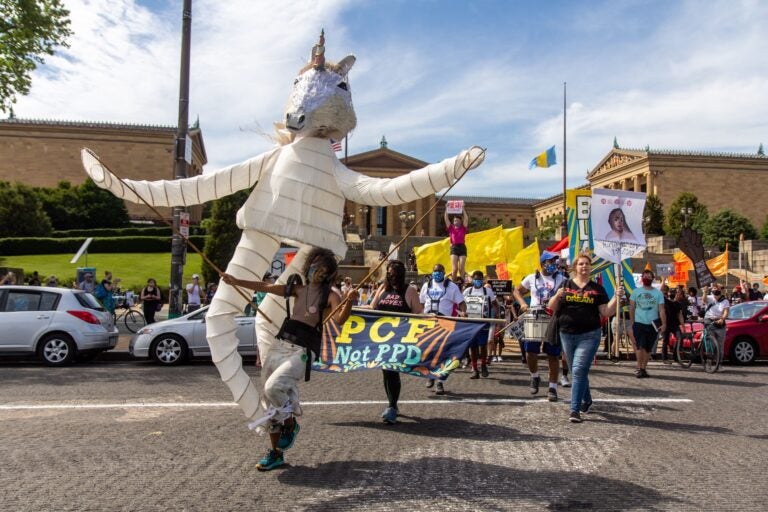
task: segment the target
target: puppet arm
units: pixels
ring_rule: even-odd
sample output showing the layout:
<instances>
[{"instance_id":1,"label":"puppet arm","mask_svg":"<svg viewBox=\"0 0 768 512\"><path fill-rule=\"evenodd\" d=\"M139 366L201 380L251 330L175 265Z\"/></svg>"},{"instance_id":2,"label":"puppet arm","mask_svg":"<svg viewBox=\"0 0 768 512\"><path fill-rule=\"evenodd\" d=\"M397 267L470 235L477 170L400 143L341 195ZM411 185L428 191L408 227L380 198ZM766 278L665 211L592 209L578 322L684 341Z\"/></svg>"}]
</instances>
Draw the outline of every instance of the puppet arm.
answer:
<instances>
[{"instance_id":1,"label":"puppet arm","mask_svg":"<svg viewBox=\"0 0 768 512\"><path fill-rule=\"evenodd\" d=\"M146 203L152 206L183 206L200 204L229 195L233 193L253 186L259 179L274 163L280 148L276 148L248 160L211 173L202 174L191 178L175 180L142 181L122 179L122 181L103 164L94 153L87 149L82 150L81 155L83 164L87 173L99 187L109 190L118 197L136 203Z\"/></svg>"},{"instance_id":2,"label":"puppet arm","mask_svg":"<svg viewBox=\"0 0 768 512\"><path fill-rule=\"evenodd\" d=\"M476 145L469 149L461 152L458 156L444 160L440 163L432 164L399 177L390 179L369 177L348 169L340 163L336 169L336 175L339 186L343 194L347 199L356 203L374 206L385 206L402 204L422 198L430 196L451 185L459 179L470 169L475 168L481 164L485 156L485 151Z\"/></svg>"}]
</instances>

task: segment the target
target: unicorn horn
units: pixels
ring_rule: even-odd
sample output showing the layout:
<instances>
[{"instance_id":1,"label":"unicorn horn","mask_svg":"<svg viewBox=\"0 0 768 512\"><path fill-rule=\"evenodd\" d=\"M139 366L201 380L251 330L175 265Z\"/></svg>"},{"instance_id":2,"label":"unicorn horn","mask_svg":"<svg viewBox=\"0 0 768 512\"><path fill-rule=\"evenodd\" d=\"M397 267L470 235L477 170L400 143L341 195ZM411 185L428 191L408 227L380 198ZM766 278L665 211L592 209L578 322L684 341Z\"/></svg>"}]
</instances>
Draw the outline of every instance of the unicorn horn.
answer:
<instances>
[{"instance_id":1,"label":"unicorn horn","mask_svg":"<svg viewBox=\"0 0 768 512\"><path fill-rule=\"evenodd\" d=\"M311 60L313 67L319 70L324 69L325 65L325 59L324 54L325 50L324 29L321 29L321 33L320 35L318 44L313 46Z\"/></svg>"}]
</instances>

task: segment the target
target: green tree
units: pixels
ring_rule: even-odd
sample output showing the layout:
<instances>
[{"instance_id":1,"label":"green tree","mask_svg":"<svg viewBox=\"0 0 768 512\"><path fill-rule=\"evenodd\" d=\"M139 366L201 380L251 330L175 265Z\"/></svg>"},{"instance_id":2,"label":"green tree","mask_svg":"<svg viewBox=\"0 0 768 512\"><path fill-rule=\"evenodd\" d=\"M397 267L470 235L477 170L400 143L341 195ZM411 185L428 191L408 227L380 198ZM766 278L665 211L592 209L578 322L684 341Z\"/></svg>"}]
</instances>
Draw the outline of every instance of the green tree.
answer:
<instances>
[{"instance_id":1,"label":"green tree","mask_svg":"<svg viewBox=\"0 0 768 512\"><path fill-rule=\"evenodd\" d=\"M468 229L471 232L476 232L486 230L492 227L489 219L487 218L471 217L469 222Z\"/></svg>"},{"instance_id":2,"label":"green tree","mask_svg":"<svg viewBox=\"0 0 768 512\"><path fill-rule=\"evenodd\" d=\"M559 213L543 221L535 236L540 240L550 240L554 238L557 230L561 225L563 220L563 215Z\"/></svg>"},{"instance_id":3,"label":"green tree","mask_svg":"<svg viewBox=\"0 0 768 512\"><path fill-rule=\"evenodd\" d=\"M731 248L739 248L739 243L740 235L743 234L745 239L751 240L757 238L757 231L750 221L745 217L728 209L723 209L710 218L704 233L703 241L705 245L716 245L723 251L727 242Z\"/></svg>"},{"instance_id":4,"label":"green tree","mask_svg":"<svg viewBox=\"0 0 768 512\"><path fill-rule=\"evenodd\" d=\"M655 195L648 195L646 201L643 216L645 220L645 234L662 235L665 233L664 228L664 221L665 217L661 200Z\"/></svg>"},{"instance_id":5,"label":"green tree","mask_svg":"<svg viewBox=\"0 0 768 512\"><path fill-rule=\"evenodd\" d=\"M43 208L51 220L54 229L59 230L79 229L87 223L87 218L84 217L85 211L80 205L80 198L78 192L78 187L73 186L67 181L63 181L58 183L55 188L34 188L42 204Z\"/></svg>"},{"instance_id":6,"label":"green tree","mask_svg":"<svg viewBox=\"0 0 768 512\"><path fill-rule=\"evenodd\" d=\"M705 232L708 216L708 212L706 206L700 203L695 195L689 192L683 192L675 199L667 212L665 230L666 234L675 237L679 237L684 222L689 227L701 233ZM691 210L691 214L681 212L683 208Z\"/></svg>"},{"instance_id":7,"label":"green tree","mask_svg":"<svg viewBox=\"0 0 768 512\"><path fill-rule=\"evenodd\" d=\"M49 236L52 229L52 223L43 209L37 194L28 186L17 183L0 182L0 237L33 236Z\"/></svg>"},{"instance_id":8,"label":"green tree","mask_svg":"<svg viewBox=\"0 0 768 512\"><path fill-rule=\"evenodd\" d=\"M236 214L248 197L250 192L246 190L219 199L214 202L208 227L208 237L204 249L205 256L222 270L226 269L228 262L232 259L236 247L241 235L241 231L236 224ZM203 277L207 283L219 280L218 272L203 261L202 270Z\"/></svg>"},{"instance_id":9,"label":"green tree","mask_svg":"<svg viewBox=\"0 0 768 512\"><path fill-rule=\"evenodd\" d=\"M90 178L77 187L78 207L80 214L84 220L80 228L114 228L126 226L129 222L129 217L123 200L106 190L98 187Z\"/></svg>"},{"instance_id":10,"label":"green tree","mask_svg":"<svg viewBox=\"0 0 768 512\"><path fill-rule=\"evenodd\" d=\"M764 239L768 239L768 215L767 215L765 220L760 234L760 238L766 240Z\"/></svg>"},{"instance_id":11,"label":"green tree","mask_svg":"<svg viewBox=\"0 0 768 512\"><path fill-rule=\"evenodd\" d=\"M18 94L27 95L31 85L31 74L39 64L44 63L44 55L53 55L55 47L68 47L67 38L72 35L70 28L69 12L63 5L62 0L0 0L0 111L10 112Z\"/></svg>"}]
</instances>

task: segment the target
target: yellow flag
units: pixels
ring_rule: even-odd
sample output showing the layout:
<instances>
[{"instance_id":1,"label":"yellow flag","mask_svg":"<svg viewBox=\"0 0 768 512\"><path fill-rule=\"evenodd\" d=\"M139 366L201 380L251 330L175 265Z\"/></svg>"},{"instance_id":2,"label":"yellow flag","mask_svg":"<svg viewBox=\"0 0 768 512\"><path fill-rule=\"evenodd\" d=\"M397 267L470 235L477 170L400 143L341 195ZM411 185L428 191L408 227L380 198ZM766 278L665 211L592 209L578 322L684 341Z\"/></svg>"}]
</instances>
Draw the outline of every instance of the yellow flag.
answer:
<instances>
[{"instance_id":1,"label":"yellow flag","mask_svg":"<svg viewBox=\"0 0 768 512\"><path fill-rule=\"evenodd\" d=\"M518 285L526 276L540 269L539 252L538 240L536 238L534 242L517 253L512 262L507 265L508 274L514 285Z\"/></svg>"},{"instance_id":2,"label":"yellow flag","mask_svg":"<svg viewBox=\"0 0 768 512\"><path fill-rule=\"evenodd\" d=\"M506 262L508 253L505 231L500 225L494 228L466 235L465 242L467 249L467 260L464 269L469 273L475 270L480 270L485 273L486 267L502 262ZM422 273L429 273L436 264L442 264L448 272L451 268L450 257L450 240L447 238L438 242L415 247L413 252L416 256L417 266ZM522 241L522 231L519 237ZM513 238L518 235L512 234Z\"/></svg>"},{"instance_id":3,"label":"yellow flag","mask_svg":"<svg viewBox=\"0 0 768 512\"><path fill-rule=\"evenodd\" d=\"M504 229L503 231L506 242L506 257L500 261L507 263L507 267L513 261L515 256L524 248L523 235L523 227L516 227L514 228Z\"/></svg>"}]
</instances>

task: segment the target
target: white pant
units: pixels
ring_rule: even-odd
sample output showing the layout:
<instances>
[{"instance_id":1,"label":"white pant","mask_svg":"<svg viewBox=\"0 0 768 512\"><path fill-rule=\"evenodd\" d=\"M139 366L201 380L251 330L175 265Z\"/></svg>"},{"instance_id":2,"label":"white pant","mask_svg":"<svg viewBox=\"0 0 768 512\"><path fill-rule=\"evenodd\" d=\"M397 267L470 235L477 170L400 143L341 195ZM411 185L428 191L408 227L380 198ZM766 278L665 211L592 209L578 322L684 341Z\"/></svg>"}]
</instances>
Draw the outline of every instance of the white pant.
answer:
<instances>
[{"instance_id":1,"label":"white pant","mask_svg":"<svg viewBox=\"0 0 768 512\"><path fill-rule=\"evenodd\" d=\"M271 406L277 409L282 409L290 402L293 406L293 415L301 416L301 409L299 399L298 383L304 378L306 366L306 349L277 339L270 338L263 341L259 340L258 345L262 363L261 378L263 388L262 401L262 407L265 411ZM268 430L272 432L276 431L283 422L292 415L288 412L279 412L270 420Z\"/></svg>"}]
</instances>

